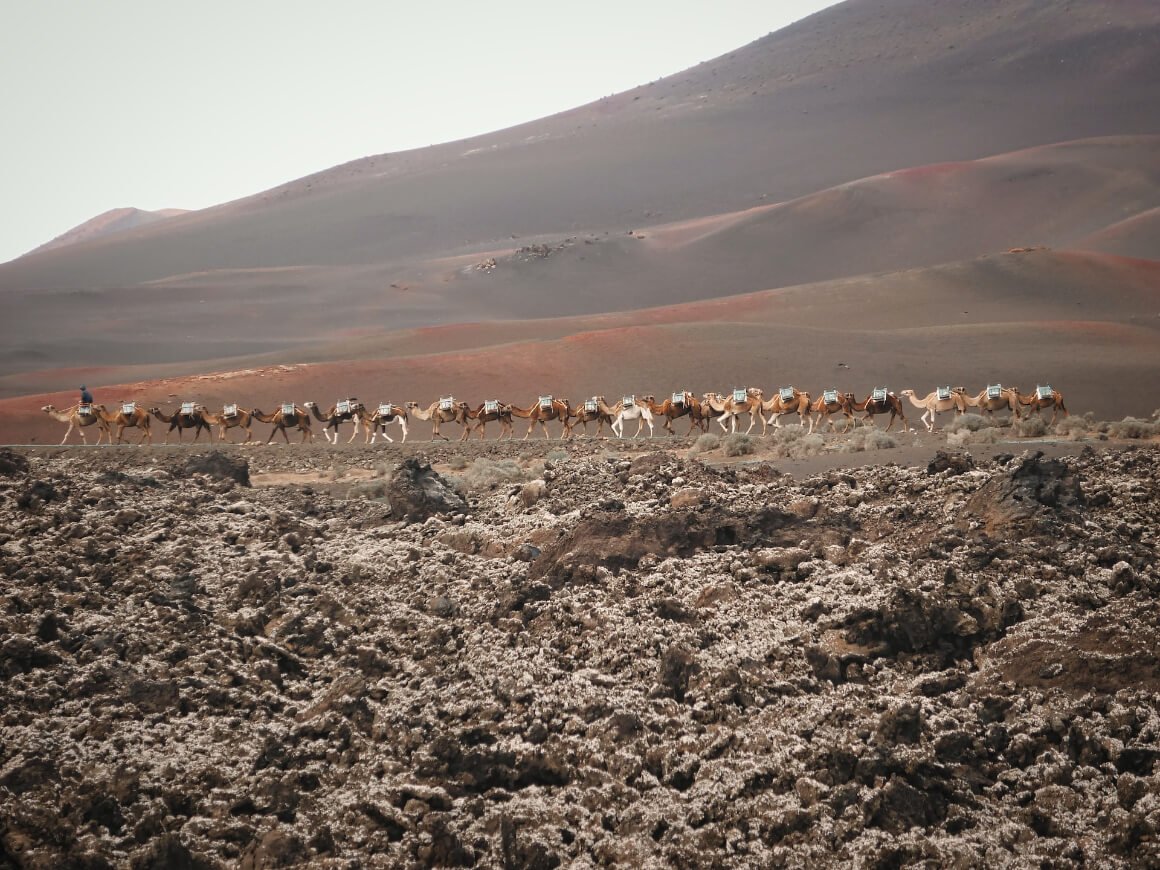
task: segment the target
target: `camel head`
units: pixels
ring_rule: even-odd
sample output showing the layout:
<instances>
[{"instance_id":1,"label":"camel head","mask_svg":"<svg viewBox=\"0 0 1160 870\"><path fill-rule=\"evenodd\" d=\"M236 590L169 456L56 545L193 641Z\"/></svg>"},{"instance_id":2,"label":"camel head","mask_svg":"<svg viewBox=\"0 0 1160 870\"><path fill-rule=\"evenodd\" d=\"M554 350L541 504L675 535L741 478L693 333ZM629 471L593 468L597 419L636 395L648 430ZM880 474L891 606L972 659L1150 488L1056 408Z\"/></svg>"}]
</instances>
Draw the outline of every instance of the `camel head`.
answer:
<instances>
[{"instance_id":1,"label":"camel head","mask_svg":"<svg viewBox=\"0 0 1160 870\"><path fill-rule=\"evenodd\" d=\"M57 410L54 405L51 404L41 407L41 411L47 413L52 413Z\"/></svg>"}]
</instances>

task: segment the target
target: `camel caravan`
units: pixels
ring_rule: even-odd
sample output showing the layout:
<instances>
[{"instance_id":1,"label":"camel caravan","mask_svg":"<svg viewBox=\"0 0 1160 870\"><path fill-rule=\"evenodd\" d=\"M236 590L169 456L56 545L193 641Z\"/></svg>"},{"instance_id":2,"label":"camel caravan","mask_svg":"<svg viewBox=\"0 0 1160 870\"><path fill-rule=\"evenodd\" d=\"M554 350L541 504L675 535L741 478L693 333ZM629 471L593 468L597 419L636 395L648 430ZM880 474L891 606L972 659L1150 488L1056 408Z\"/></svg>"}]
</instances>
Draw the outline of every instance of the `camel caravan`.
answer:
<instances>
[{"instance_id":1,"label":"camel caravan","mask_svg":"<svg viewBox=\"0 0 1160 870\"><path fill-rule=\"evenodd\" d=\"M681 389L658 402L653 394L625 394L612 405L600 394L576 403L545 393L525 407L491 398L473 406L448 395L426 405L413 401L367 405L352 397L337 401L324 413L316 402L284 403L271 413L230 403L215 412L196 402L184 402L171 415L156 406L146 409L128 401L111 412L105 406L84 401L61 411L49 404L41 410L67 426L62 445L76 429L83 444L87 444L86 429L95 426L98 444L124 443L125 429L139 429L139 443L152 442L151 419L167 425L164 444L175 430L180 442L188 429L196 442L203 431L212 439L215 427L218 441L230 443L229 430L238 429L246 436L241 444L255 443L251 426L256 421L272 425L267 445L280 433L289 445L289 430L298 430L301 443L314 442L312 420L321 423L328 444L338 445L340 427L351 424L350 444L362 433L364 444L374 444L379 437L393 444L388 428L395 428L405 444L413 420L431 422L431 440L451 440L440 429L447 425L459 426L459 441L485 437L488 422L500 425L500 439L515 439L514 418L529 421L524 440L538 430L550 439L548 423L560 423L559 439L588 434L588 423L596 423L595 437L603 437L606 425L616 438L625 438L625 423L637 423L631 438L639 437L647 426L649 438L653 437L657 420L667 434L675 436L674 421L688 417L687 437L695 431L708 432L715 421L722 433L751 432L760 424L760 434L782 427L781 417L795 417L802 429L836 431L835 417L842 419L844 433L859 425L875 426L875 417L889 415L886 432L898 421L902 432L908 429L906 406L922 410L920 420L927 432L936 431L940 413L977 413L993 419L996 412L1008 412L1010 422L1051 409L1051 426L1059 415L1069 416L1061 393L1050 385L1038 385L1030 394L1002 384L989 384L973 396L963 387L941 386L921 397L912 388L894 392L884 386L875 388L863 399L831 387L816 397L791 385L779 387L767 398L760 387L736 387L727 393L707 392L700 397Z\"/></svg>"}]
</instances>

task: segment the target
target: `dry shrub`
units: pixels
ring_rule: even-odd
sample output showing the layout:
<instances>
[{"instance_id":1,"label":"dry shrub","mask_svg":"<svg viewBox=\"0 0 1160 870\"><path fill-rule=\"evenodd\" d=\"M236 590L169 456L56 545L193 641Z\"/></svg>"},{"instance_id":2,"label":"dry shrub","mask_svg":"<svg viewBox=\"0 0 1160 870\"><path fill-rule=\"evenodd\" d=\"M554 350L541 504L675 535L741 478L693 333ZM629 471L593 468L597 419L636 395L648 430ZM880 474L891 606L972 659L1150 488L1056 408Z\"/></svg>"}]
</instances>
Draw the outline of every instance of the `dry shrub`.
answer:
<instances>
[{"instance_id":1,"label":"dry shrub","mask_svg":"<svg viewBox=\"0 0 1160 870\"><path fill-rule=\"evenodd\" d=\"M722 443L724 455L732 457L746 455L754 453L756 449L753 439L749 435L742 433L731 433L723 439Z\"/></svg>"},{"instance_id":2,"label":"dry shrub","mask_svg":"<svg viewBox=\"0 0 1160 870\"><path fill-rule=\"evenodd\" d=\"M1002 434L998 428L989 426L976 430L968 428L961 428L955 431L950 431L948 426L947 443L948 447L959 448L973 444L995 444L1002 440Z\"/></svg>"},{"instance_id":3,"label":"dry shrub","mask_svg":"<svg viewBox=\"0 0 1160 870\"><path fill-rule=\"evenodd\" d=\"M469 463L466 457L461 454L455 454L448 460L447 465L451 470L461 471L467 468Z\"/></svg>"},{"instance_id":4,"label":"dry shrub","mask_svg":"<svg viewBox=\"0 0 1160 870\"><path fill-rule=\"evenodd\" d=\"M1129 416L1120 421L1110 423L1107 428L1107 432L1112 438L1127 439L1142 439L1155 437L1160 434L1160 423L1143 420Z\"/></svg>"},{"instance_id":5,"label":"dry shrub","mask_svg":"<svg viewBox=\"0 0 1160 870\"><path fill-rule=\"evenodd\" d=\"M704 433L697 438L692 447L692 452L697 453L709 452L718 449L721 445L721 440L719 436L713 433Z\"/></svg>"},{"instance_id":6,"label":"dry shrub","mask_svg":"<svg viewBox=\"0 0 1160 870\"><path fill-rule=\"evenodd\" d=\"M504 459L496 461L481 457L475 459L462 475L457 476L458 488L465 491L477 491L492 490L503 484L527 481L533 476L514 459Z\"/></svg>"},{"instance_id":7,"label":"dry shrub","mask_svg":"<svg viewBox=\"0 0 1160 870\"><path fill-rule=\"evenodd\" d=\"M374 478L381 478L385 477L394 470L395 464L382 461L373 463Z\"/></svg>"},{"instance_id":8,"label":"dry shrub","mask_svg":"<svg viewBox=\"0 0 1160 870\"><path fill-rule=\"evenodd\" d=\"M958 415L945 427L945 431L949 434L959 433L965 431L974 432L993 427L995 424L990 420L982 415L969 413Z\"/></svg>"},{"instance_id":9,"label":"dry shrub","mask_svg":"<svg viewBox=\"0 0 1160 870\"><path fill-rule=\"evenodd\" d=\"M825 449L825 441L820 434L808 434L808 429L795 425L774 429L772 435L773 452L776 456L784 458L802 458L822 453Z\"/></svg>"},{"instance_id":10,"label":"dry shrub","mask_svg":"<svg viewBox=\"0 0 1160 870\"><path fill-rule=\"evenodd\" d=\"M846 453L860 452L894 448L898 445L896 439L886 432L871 426L864 426L854 431L843 444L838 447L839 452Z\"/></svg>"},{"instance_id":11,"label":"dry shrub","mask_svg":"<svg viewBox=\"0 0 1160 870\"><path fill-rule=\"evenodd\" d=\"M549 451L546 457L546 460L554 463L559 463L567 460L571 457L567 450L557 448Z\"/></svg>"},{"instance_id":12,"label":"dry shrub","mask_svg":"<svg viewBox=\"0 0 1160 870\"><path fill-rule=\"evenodd\" d=\"M1047 431L1047 425L1045 420L1037 414L1029 417L1020 419L1013 422L1012 428L1016 435L1020 437L1041 437L1045 435Z\"/></svg>"},{"instance_id":13,"label":"dry shrub","mask_svg":"<svg viewBox=\"0 0 1160 870\"><path fill-rule=\"evenodd\" d=\"M1083 417L1073 416L1059 419L1051 429L1055 434L1075 440L1080 440L1089 433L1093 424Z\"/></svg>"}]
</instances>

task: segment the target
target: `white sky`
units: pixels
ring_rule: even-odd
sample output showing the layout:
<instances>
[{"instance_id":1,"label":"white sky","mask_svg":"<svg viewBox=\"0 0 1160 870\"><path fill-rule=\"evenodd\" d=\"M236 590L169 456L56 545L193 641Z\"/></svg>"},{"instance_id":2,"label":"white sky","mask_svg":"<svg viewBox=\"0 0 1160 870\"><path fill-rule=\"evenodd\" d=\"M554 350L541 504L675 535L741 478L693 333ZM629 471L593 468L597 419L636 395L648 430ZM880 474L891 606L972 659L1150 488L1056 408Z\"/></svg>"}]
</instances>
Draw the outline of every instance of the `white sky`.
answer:
<instances>
[{"instance_id":1,"label":"white sky","mask_svg":"<svg viewBox=\"0 0 1160 870\"><path fill-rule=\"evenodd\" d=\"M202 0L193 3L168 0L10 0L0 10L0 263L8 260L113 207L198 209L248 195L353 159L460 139L547 116L664 77L735 49L827 6L835 0L593 0L568 3L484 0Z\"/></svg>"}]
</instances>

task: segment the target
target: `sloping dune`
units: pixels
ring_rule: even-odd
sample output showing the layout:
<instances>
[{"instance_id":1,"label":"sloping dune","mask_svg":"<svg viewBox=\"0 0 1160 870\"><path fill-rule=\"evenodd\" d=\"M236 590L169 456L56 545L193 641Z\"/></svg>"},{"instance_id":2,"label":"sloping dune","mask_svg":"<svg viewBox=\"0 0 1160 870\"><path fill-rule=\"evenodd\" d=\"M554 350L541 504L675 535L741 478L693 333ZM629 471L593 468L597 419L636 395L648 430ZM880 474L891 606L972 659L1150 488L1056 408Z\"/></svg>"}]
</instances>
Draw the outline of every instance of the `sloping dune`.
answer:
<instances>
[{"instance_id":1,"label":"sloping dune","mask_svg":"<svg viewBox=\"0 0 1160 870\"><path fill-rule=\"evenodd\" d=\"M1092 411L1102 417L1149 414L1160 404L1160 263L1082 252L1036 251L992 256L937 267L868 276L615 315L472 325L386 334L349 345L352 359L155 380L139 368L135 382L98 389L98 399L111 404L126 399L164 405L192 398L213 407L229 401L267 408L288 399L327 402L349 394L374 402L430 401L447 392L475 402L491 396L524 404L545 391L577 400L587 394L630 392L661 395L673 389L724 390L743 384L771 389L787 382L815 391L834 386L863 392L878 384L927 390L943 382L975 388L997 380L1026 388L1048 381L1064 391L1072 411ZM61 429L35 410L50 401L59 406L73 402L73 391L0 401L0 441L50 440ZM315 348L317 358L333 358L342 347Z\"/></svg>"}]
</instances>

